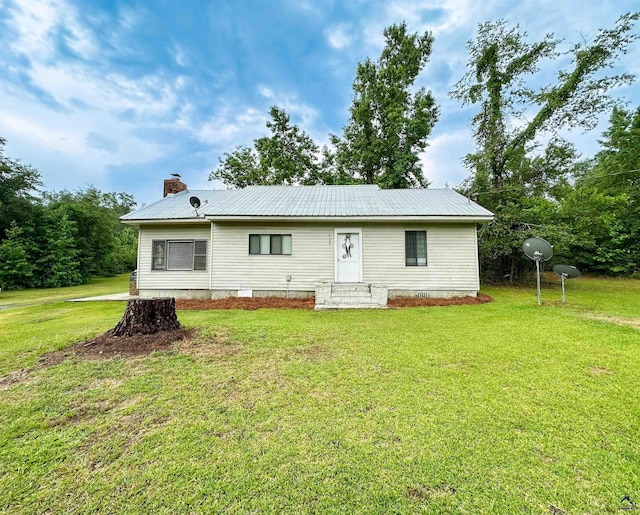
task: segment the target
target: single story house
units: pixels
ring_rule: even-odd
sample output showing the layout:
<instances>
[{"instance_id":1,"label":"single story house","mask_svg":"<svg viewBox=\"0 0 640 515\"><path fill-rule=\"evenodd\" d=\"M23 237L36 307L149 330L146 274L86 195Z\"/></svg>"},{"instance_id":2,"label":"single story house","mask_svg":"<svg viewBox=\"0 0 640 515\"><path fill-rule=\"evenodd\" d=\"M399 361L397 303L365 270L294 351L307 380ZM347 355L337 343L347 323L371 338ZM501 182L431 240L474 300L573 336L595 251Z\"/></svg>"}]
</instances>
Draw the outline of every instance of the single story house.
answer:
<instances>
[{"instance_id":1,"label":"single story house","mask_svg":"<svg viewBox=\"0 0 640 515\"><path fill-rule=\"evenodd\" d=\"M177 298L221 298L231 296L267 296L316 297L317 307L371 307L386 304L387 298L403 296L444 297L477 295L479 284L477 224L493 220L492 213L451 189L420 189L384 190L375 185L319 186L250 186L240 190L190 190L178 179L165 180L165 195L163 199L121 217L122 223L139 226L137 285L140 297L173 296Z\"/></svg>"}]
</instances>

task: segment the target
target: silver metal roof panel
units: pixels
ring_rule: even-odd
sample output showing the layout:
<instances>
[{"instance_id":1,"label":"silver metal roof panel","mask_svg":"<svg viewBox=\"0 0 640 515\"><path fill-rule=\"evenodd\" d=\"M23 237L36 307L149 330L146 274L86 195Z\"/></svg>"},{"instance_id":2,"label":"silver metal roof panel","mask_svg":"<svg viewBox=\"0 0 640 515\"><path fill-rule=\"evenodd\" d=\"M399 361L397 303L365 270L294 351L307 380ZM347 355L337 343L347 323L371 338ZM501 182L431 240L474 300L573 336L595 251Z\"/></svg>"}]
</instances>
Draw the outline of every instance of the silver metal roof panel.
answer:
<instances>
[{"instance_id":1,"label":"silver metal roof panel","mask_svg":"<svg viewBox=\"0 0 640 515\"><path fill-rule=\"evenodd\" d=\"M341 186L250 186L240 190L207 190L185 191L165 198L153 204L123 216L121 220L148 220L197 219L195 213L189 202L190 196L197 196L202 204L198 214L213 218L242 217L408 217L416 216L453 217L493 217L491 212L450 189L422 189L382 190L376 185L347 185Z\"/></svg>"},{"instance_id":2,"label":"silver metal roof panel","mask_svg":"<svg viewBox=\"0 0 640 515\"><path fill-rule=\"evenodd\" d=\"M238 193L238 191L230 190L187 190L174 194L170 194L160 200L124 215L120 219L124 221L136 220L182 220L191 219L196 220L201 219L206 210L226 198ZM199 197L202 206L198 211L201 217L197 217L194 209L188 200L193 196Z\"/></svg>"}]
</instances>

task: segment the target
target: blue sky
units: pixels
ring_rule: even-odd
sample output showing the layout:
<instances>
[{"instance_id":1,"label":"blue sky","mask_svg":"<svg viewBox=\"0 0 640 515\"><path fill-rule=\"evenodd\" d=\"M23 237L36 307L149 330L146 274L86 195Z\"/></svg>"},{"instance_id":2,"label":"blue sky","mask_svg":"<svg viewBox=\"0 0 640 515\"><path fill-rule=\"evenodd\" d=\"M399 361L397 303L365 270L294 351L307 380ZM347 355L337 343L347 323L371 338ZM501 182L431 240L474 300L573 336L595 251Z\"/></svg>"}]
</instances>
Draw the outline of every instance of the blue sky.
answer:
<instances>
[{"instance_id":1,"label":"blue sky","mask_svg":"<svg viewBox=\"0 0 640 515\"><path fill-rule=\"evenodd\" d=\"M432 187L457 186L468 174L459 159L473 148L468 124L474 109L464 109L446 95L454 83L464 74L467 61L466 42L474 37L478 23L503 18L527 31L533 40L550 31L570 42L592 39L598 28L611 27L620 14L639 8L637 0L604 1L414 0L361 1L305 0L241 1L167 0L149 1L65 0L1 0L0 13L0 135L8 140L5 154L31 164L41 172L47 190L77 189L92 185L105 191L124 191L133 194L141 205L161 198L163 179L178 171L191 189L223 187L207 180L222 154L267 133L265 122L271 104L285 108L295 122L320 143L327 143L329 132L339 134L348 117L352 83L357 63L368 57L377 58L383 46L383 27L405 20L412 31L432 30L435 40L432 57L416 83L431 90L441 107L441 114L422 159L424 173L432 182ZM586 158L597 150L597 139L606 126L606 118L594 132L569 134ZM640 74L640 46L637 42L615 70ZM615 91L635 108L640 102L638 84Z\"/></svg>"}]
</instances>

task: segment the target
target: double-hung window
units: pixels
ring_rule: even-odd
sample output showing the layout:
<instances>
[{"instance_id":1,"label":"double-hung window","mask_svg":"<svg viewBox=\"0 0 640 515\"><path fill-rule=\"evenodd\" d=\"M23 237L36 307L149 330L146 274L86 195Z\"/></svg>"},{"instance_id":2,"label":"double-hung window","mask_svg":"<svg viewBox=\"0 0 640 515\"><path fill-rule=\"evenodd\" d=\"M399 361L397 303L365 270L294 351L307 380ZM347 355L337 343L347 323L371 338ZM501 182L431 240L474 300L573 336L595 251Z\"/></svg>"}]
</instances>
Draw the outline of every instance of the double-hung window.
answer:
<instances>
[{"instance_id":1,"label":"double-hung window","mask_svg":"<svg viewBox=\"0 0 640 515\"><path fill-rule=\"evenodd\" d=\"M249 255L291 255L291 249L292 247L290 234L249 234Z\"/></svg>"},{"instance_id":2,"label":"double-hung window","mask_svg":"<svg viewBox=\"0 0 640 515\"><path fill-rule=\"evenodd\" d=\"M427 266L427 254L426 231L405 231L405 254L406 266Z\"/></svg>"},{"instance_id":3,"label":"double-hung window","mask_svg":"<svg viewBox=\"0 0 640 515\"><path fill-rule=\"evenodd\" d=\"M206 270L207 240L152 240L152 270L181 271L202 270Z\"/></svg>"}]
</instances>

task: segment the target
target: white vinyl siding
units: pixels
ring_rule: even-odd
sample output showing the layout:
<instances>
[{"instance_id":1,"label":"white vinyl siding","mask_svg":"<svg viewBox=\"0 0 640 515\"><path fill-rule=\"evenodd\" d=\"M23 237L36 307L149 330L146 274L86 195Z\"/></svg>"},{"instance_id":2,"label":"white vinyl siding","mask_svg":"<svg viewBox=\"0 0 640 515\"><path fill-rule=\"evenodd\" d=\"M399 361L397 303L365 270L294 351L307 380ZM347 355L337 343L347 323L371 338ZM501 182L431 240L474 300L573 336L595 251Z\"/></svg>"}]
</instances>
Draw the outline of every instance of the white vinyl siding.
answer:
<instances>
[{"instance_id":1,"label":"white vinyl siding","mask_svg":"<svg viewBox=\"0 0 640 515\"><path fill-rule=\"evenodd\" d=\"M316 282L332 281L334 276L333 224L303 223L280 224L215 222L212 250L214 257L212 265L212 289L286 290L288 285L290 290L314 291ZM282 254L270 254L264 251L264 245L271 246L271 235L290 235L291 237L282 239ZM259 257L253 254L258 252L258 246L254 243L250 255L248 246L250 241L249 235L260 235ZM291 282L287 282L286 277L291 275Z\"/></svg>"},{"instance_id":2,"label":"white vinyl siding","mask_svg":"<svg viewBox=\"0 0 640 515\"><path fill-rule=\"evenodd\" d=\"M478 265L476 239L476 224L449 223L445 224L379 224L363 225L363 248L364 282L383 285L392 290L441 291L460 290L475 291L479 289ZM405 231L422 231L426 231L427 266L406 266L405 245Z\"/></svg>"},{"instance_id":3,"label":"white vinyl siding","mask_svg":"<svg viewBox=\"0 0 640 515\"><path fill-rule=\"evenodd\" d=\"M216 223L212 227L207 223L197 225L145 226L140 227L140 251L138 267L139 289L206 289L233 290L242 289L265 290L294 290L313 291L317 282L333 282L335 267L334 230L345 225L330 223ZM413 224L397 223L358 223L362 230L363 282L386 286L391 290L434 291L478 291L479 285L476 234L476 224L470 223ZM196 241L194 252L194 264L204 258L207 270L170 271L151 271L152 240ZM290 255L285 254L286 249L283 241L282 255L249 255L249 234L274 235L291 234ZM406 266L405 245L405 231L426 231L427 266ZM205 250L197 245L197 240L207 241L206 257L198 252Z\"/></svg>"},{"instance_id":4,"label":"white vinyl siding","mask_svg":"<svg viewBox=\"0 0 640 515\"><path fill-rule=\"evenodd\" d=\"M185 224L168 226L142 225L139 232L138 281L138 287L142 290L165 289L209 289L209 274L206 269L211 254L209 240L211 227L209 223L201 224ZM152 254L156 254L156 248L152 249L152 240L166 241L170 246L165 248L165 263L167 268L184 265L175 254L173 259L171 248L173 243L186 243L190 244L191 260L187 270L152 270ZM197 269L201 264L206 265L201 269ZM158 266L157 255L155 259Z\"/></svg>"},{"instance_id":5,"label":"white vinyl siding","mask_svg":"<svg viewBox=\"0 0 640 515\"><path fill-rule=\"evenodd\" d=\"M334 278L334 229L345 225L329 223L252 224L227 222L221 223L215 222L213 239L212 289L287 290L313 290L317 282L332 282ZM391 290L477 291L479 286L475 224L406 224L362 223L363 282L387 286ZM264 255L259 257L249 254L248 243L250 234L291 234L291 255ZM406 266L405 245L405 231L426 231L427 266ZM287 285L286 276L291 276L291 281Z\"/></svg>"}]
</instances>

